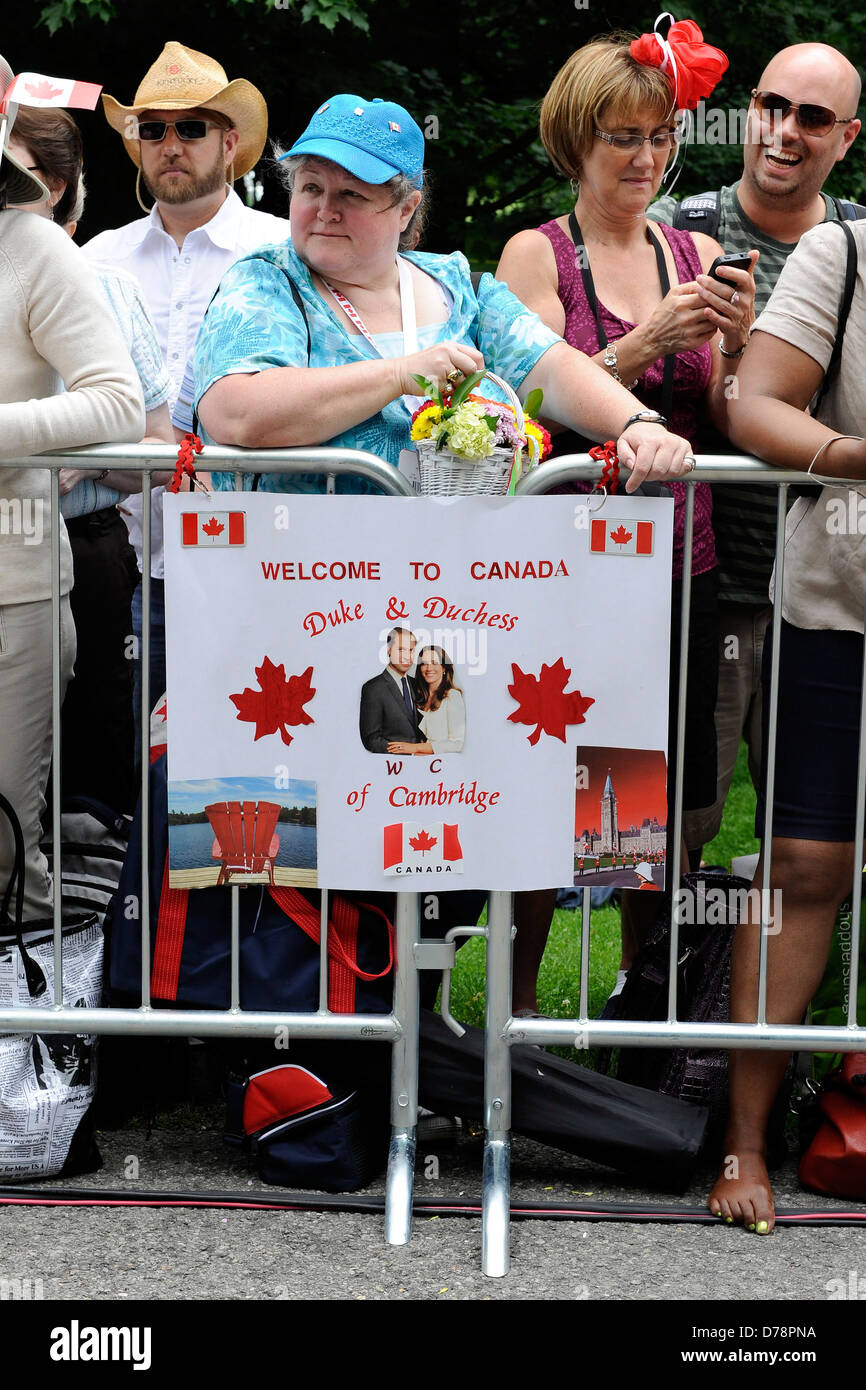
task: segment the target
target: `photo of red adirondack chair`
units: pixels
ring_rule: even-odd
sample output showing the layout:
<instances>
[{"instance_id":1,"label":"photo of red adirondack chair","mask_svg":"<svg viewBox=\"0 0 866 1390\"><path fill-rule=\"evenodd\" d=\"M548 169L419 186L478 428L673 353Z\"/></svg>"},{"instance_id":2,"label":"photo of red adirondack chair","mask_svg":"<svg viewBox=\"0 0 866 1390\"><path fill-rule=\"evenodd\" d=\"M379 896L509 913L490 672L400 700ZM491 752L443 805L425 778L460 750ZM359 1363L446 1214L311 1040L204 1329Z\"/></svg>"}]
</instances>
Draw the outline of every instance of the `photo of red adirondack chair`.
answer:
<instances>
[{"instance_id":1,"label":"photo of red adirondack chair","mask_svg":"<svg viewBox=\"0 0 866 1390\"><path fill-rule=\"evenodd\" d=\"M281 808L279 804L263 801L229 801L209 804L204 808L215 836L212 851L212 859L222 861L216 886L228 882L232 874L256 875L267 874L271 886L274 886L274 864L280 842L275 830Z\"/></svg>"}]
</instances>

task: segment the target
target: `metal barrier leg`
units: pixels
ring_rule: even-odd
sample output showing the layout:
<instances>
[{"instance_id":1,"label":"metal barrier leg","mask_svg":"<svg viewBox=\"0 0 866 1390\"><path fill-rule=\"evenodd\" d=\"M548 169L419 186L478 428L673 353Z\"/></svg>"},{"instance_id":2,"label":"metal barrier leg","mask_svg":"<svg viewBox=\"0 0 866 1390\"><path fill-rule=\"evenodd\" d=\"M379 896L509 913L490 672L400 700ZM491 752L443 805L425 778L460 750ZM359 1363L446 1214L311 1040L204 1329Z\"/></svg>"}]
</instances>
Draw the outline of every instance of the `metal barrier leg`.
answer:
<instances>
[{"instance_id":1,"label":"metal barrier leg","mask_svg":"<svg viewBox=\"0 0 866 1390\"><path fill-rule=\"evenodd\" d=\"M489 896L488 921L485 1053L485 1138L482 1187L482 1272L491 1277L503 1277L510 1268L509 1237L510 1184L511 1064L509 1045L504 1036L511 1013L512 933L512 893L491 892Z\"/></svg>"},{"instance_id":2,"label":"metal barrier leg","mask_svg":"<svg viewBox=\"0 0 866 1390\"><path fill-rule=\"evenodd\" d=\"M386 1184L385 1239L388 1244L400 1245L408 1243L411 1232L416 1136L419 1051L419 976L415 961L415 945L420 935L420 901L417 894L398 892L395 919L397 959L394 1002L394 1010L402 1031L392 1050L391 1134Z\"/></svg>"}]
</instances>

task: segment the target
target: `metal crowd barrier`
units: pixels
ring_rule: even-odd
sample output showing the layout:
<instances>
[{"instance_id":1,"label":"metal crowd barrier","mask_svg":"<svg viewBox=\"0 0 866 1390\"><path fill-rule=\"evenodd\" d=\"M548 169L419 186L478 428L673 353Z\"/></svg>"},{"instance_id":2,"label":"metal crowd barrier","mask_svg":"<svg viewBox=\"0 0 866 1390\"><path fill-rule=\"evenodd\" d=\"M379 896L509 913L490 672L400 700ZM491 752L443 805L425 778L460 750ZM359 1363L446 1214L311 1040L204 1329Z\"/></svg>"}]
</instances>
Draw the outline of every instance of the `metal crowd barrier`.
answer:
<instances>
[{"instance_id":1,"label":"metal crowd barrier","mask_svg":"<svg viewBox=\"0 0 866 1390\"><path fill-rule=\"evenodd\" d=\"M119 468L143 473L143 551L141 668L142 698L141 744L142 862L140 916L141 922L142 1002L139 1008L87 1009L63 1007L0 1008L0 1032L26 1032L91 1033L211 1037L276 1036L278 1029L286 1036L392 1043L391 1131L386 1184L385 1237L388 1244L406 1244L411 1230L417 1110L419 999L420 894L398 892L395 918L396 958L392 1013L337 1015L328 1010L328 891L322 889L319 1006L317 1013L290 1013L241 1010L239 1000L239 887L231 885L231 1002L228 1011L152 1008L150 994L149 785L151 478L152 472L173 470L178 454L172 445L107 445L0 462L0 485L3 467L51 469L51 519L59 515L59 470L63 467ZM236 486L241 489L241 472L324 473L327 492L333 493L338 474L368 479L390 495L413 495L408 482L389 464L373 454L329 448L257 451L209 446L203 468L236 472ZM52 566L53 641L52 662L52 716L54 757L61 757L60 527L53 525ZM62 905L60 892L55 891L53 911L55 998L63 999ZM53 844L60 847L61 783L54 777L51 809Z\"/></svg>"},{"instance_id":2,"label":"metal crowd barrier","mask_svg":"<svg viewBox=\"0 0 866 1390\"><path fill-rule=\"evenodd\" d=\"M482 1233L482 1269L489 1276L505 1275L509 1267L511 1081L510 1046L516 1042L545 1045L740 1048L837 1052L866 1048L866 1028L857 1024L857 986L860 945L861 874L855 865L852 893L852 933L847 1021L843 1028L768 1024L766 1017L767 946L771 845L768 839L764 859L757 1019L753 1024L693 1024L676 1019L676 962L680 928L673 913L669 960L668 1018L663 1022L608 1021L588 1018L591 890L583 889L578 1015L570 1020L515 1019L511 1012L512 893L490 891L487 927L474 930L487 936L487 972ZM231 886L231 1004L228 1011L153 1010L150 1000L150 942L148 870L148 802L149 720L141 719L142 788L142 1005L137 1008L75 1010L63 1007L16 1009L0 1009L0 1032L80 1032L84 1021L89 1032L205 1036L272 1036L279 1027L298 1037L388 1041L392 1044L391 1134L386 1185L385 1239L392 1245L408 1241L411 1225L417 1110L419 993L418 969L442 960L442 951L425 955L420 936L420 894L398 892L395 924L397 945L393 1010L369 1023L369 1015L333 1015L327 1008L327 892L323 889L319 1009L315 1014L241 1011L239 1003L239 887ZM784 523L789 485L803 483L802 473L780 470L737 456L704 456L687 481L677 742L677 775L668 861L671 884L680 883L682 783L695 482L777 484L776 592L781 593L784 567ZM142 709L149 709L150 533L150 473L172 468L177 457L172 446L108 446L9 460L1 467L51 468L51 514L59 511L58 472L64 466L118 467L143 472ZM325 474L327 491L334 492L336 475L364 476L390 495L413 495L407 482L386 461L367 453L329 449L245 451L209 445L203 467L230 470L242 461L242 471ZM524 497L543 494L559 483L598 479L601 467L582 454L550 462L523 479L517 493ZM52 551L52 596L54 609L53 732L55 751L60 747L59 527ZM766 823L772 825L778 677L774 658L770 694ZM860 754L854 841L862 844L866 802L866 759ZM54 979L62 981L61 898L54 899ZM60 845L60 781L54 778L52 808L53 842ZM773 609L773 651L777 654L782 610L778 602ZM864 679L860 747L866 747L866 683ZM443 1014L448 1018L448 971L443 983Z\"/></svg>"},{"instance_id":3,"label":"metal crowd barrier","mask_svg":"<svg viewBox=\"0 0 866 1390\"><path fill-rule=\"evenodd\" d=\"M516 1019L511 1015L512 894L491 893L488 921L485 1063L485 1141L483 1166L482 1265L486 1275L503 1276L509 1269L511 1066L509 1047L517 1042L542 1045L739 1048L837 1052L866 1049L866 1027L857 1025L857 988L859 964L862 874L856 854L852 891L852 936L847 1018L844 1028L769 1024L766 1017L767 958L772 837L764 840L757 1019L754 1023L701 1024L678 1021L676 1011L679 922L673 912L669 953L668 1016L664 1023L591 1019L588 1015L591 904L589 886L583 889L578 1017L566 1020ZM789 486L805 481L801 472L780 470L743 457L702 456L687 481L676 754L677 770L673 816L669 821L667 868L670 885L680 883L683 767L694 502L694 482L777 485L776 595L783 593L785 522ZM524 477L517 490L522 497L542 495L561 483L598 478L601 470L584 455L572 455L554 461ZM781 625L781 602L773 605L766 809L765 825L773 825L778 689L777 658ZM854 844L863 843L866 790L866 675L864 671Z\"/></svg>"}]
</instances>

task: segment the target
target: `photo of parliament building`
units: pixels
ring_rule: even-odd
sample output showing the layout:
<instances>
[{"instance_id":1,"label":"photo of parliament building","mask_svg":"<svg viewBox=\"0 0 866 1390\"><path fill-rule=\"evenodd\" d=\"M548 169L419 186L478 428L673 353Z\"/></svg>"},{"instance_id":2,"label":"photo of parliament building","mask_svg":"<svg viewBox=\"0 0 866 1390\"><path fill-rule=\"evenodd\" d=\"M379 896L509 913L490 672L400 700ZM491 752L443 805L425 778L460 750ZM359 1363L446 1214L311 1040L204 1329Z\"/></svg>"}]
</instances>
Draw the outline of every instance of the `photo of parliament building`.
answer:
<instances>
[{"instance_id":1,"label":"photo of parliament building","mask_svg":"<svg viewBox=\"0 0 866 1390\"><path fill-rule=\"evenodd\" d=\"M617 800L609 768L601 799L601 832L595 826L591 831L587 828L575 837L575 855L603 855L615 853L636 853L641 857L666 849L666 827L653 818L644 818L640 826L633 825L620 829L618 819Z\"/></svg>"}]
</instances>

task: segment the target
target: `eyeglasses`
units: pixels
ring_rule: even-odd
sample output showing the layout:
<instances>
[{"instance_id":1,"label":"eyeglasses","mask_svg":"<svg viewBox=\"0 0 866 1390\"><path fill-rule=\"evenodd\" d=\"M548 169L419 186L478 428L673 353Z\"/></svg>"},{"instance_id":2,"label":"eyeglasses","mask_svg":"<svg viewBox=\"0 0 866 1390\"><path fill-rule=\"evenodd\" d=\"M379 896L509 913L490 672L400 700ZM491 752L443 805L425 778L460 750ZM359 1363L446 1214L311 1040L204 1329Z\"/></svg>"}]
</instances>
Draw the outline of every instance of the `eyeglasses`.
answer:
<instances>
[{"instance_id":1,"label":"eyeglasses","mask_svg":"<svg viewBox=\"0 0 866 1390\"><path fill-rule=\"evenodd\" d=\"M154 120L139 121L137 127L138 139L149 142L160 142L165 138L168 128L172 128L181 142L192 142L204 139L211 128L224 129L215 122L196 118L185 118L174 122Z\"/></svg>"},{"instance_id":2,"label":"eyeglasses","mask_svg":"<svg viewBox=\"0 0 866 1390\"><path fill-rule=\"evenodd\" d=\"M855 118L837 118L834 111L829 108L810 103L798 104L774 92L760 91L753 89L751 93L756 110L772 122L774 118L780 123L788 114L793 112L798 126L804 133L820 137L830 134L836 124L848 124Z\"/></svg>"},{"instance_id":3,"label":"eyeglasses","mask_svg":"<svg viewBox=\"0 0 866 1390\"><path fill-rule=\"evenodd\" d=\"M659 132L651 136L641 136L637 134L610 134L595 128L594 135L604 140L616 151L625 154L633 154L640 150L644 142L649 143L653 151L667 151L679 144L682 134L681 129L678 127Z\"/></svg>"}]
</instances>

